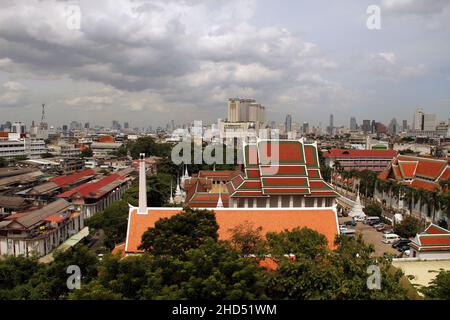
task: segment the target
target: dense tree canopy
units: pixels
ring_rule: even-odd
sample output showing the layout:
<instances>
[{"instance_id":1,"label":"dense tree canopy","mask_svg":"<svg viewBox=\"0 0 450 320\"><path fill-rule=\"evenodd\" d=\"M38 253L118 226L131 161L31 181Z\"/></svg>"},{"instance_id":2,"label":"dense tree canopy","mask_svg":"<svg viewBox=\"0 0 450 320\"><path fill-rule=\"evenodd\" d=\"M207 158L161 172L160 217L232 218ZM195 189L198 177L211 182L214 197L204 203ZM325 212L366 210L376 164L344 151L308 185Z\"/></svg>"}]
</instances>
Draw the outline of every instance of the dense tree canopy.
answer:
<instances>
[{"instance_id":1,"label":"dense tree canopy","mask_svg":"<svg viewBox=\"0 0 450 320\"><path fill-rule=\"evenodd\" d=\"M361 237L350 239L343 237L337 238L334 251L329 249L325 237L312 230L305 228L268 234L264 239L260 234L260 228L247 225L234 229L232 241L222 241L217 238L218 227L214 214L207 211L187 209L185 213L161 220L142 236L146 252L141 255L122 258L107 254L100 260L84 246L80 245L63 253L55 253L55 260L49 264L38 263L35 259L9 257L0 261L0 298L5 299L402 299L407 298L406 291L400 284L402 273L392 267L389 259L372 257L373 248L363 242ZM68 275L66 271L69 265L78 265L81 270L81 290L68 290L66 283ZM377 266L380 271L381 289L369 289L367 283L369 266ZM271 259L276 263L276 268L266 269L258 265L262 259ZM435 281L440 294L447 292L442 287L444 275Z\"/></svg>"}]
</instances>

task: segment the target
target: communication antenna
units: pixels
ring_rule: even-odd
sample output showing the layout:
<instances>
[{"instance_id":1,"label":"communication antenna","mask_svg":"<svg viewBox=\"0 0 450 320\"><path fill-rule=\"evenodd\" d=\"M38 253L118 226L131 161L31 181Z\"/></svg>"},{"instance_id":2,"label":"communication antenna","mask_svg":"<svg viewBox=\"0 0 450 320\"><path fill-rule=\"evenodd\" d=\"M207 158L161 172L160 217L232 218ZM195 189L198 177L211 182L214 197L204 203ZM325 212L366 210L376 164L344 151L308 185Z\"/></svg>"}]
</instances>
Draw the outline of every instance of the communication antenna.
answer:
<instances>
[{"instance_id":1,"label":"communication antenna","mask_svg":"<svg viewBox=\"0 0 450 320\"><path fill-rule=\"evenodd\" d=\"M44 123L45 119L45 103L43 103L42 106L42 110L41 123Z\"/></svg>"}]
</instances>

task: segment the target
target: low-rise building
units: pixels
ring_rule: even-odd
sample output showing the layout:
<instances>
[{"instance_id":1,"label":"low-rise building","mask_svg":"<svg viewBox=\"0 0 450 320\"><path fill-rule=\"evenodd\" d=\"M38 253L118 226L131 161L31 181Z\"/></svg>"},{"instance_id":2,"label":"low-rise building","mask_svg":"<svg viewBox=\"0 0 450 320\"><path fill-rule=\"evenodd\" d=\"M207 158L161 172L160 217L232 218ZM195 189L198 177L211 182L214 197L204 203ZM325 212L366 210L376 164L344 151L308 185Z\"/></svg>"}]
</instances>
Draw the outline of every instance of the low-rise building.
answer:
<instances>
[{"instance_id":1,"label":"low-rise building","mask_svg":"<svg viewBox=\"0 0 450 320\"><path fill-rule=\"evenodd\" d=\"M62 198L43 207L30 211L17 213L9 216L0 222L0 255L28 256L34 256L41 257L49 253L56 248L71 236L80 231L84 226L83 216L78 212L74 211L72 205Z\"/></svg>"},{"instance_id":2,"label":"low-rise building","mask_svg":"<svg viewBox=\"0 0 450 320\"><path fill-rule=\"evenodd\" d=\"M130 176L131 172L135 169L129 168L117 172L80 185L58 195L58 198L65 199L71 202L76 210L79 210L85 219L89 218L98 212L102 211L112 203L121 199L124 192L131 186L132 180Z\"/></svg>"},{"instance_id":3,"label":"low-rise building","mask_svg":"<svg viewBox=\"0 0 450 320\"><path fill-rule=\"evenodd\" d=\"M414 258L418 258L421 260L445 260L450 259L450 231L436 225L431 224L421 233L416 235L416 236L410 245L411 252L410 256Z\"/></svg>"},{"instance_id":4,"label":"low-rise building","mask_svg":"<svg viewBox=\"0 0 450 320\"><path fill-rule=\"evenodd\" d=\"M334 148L322 155L325 157L325 164L329 167L333 168L338 164L340 168L346 171L356 170L359 171L365 170L376 171L383 171L397 155L397 151L391 150L365 150L343 149Z\"/></svg>"}]
</instances>

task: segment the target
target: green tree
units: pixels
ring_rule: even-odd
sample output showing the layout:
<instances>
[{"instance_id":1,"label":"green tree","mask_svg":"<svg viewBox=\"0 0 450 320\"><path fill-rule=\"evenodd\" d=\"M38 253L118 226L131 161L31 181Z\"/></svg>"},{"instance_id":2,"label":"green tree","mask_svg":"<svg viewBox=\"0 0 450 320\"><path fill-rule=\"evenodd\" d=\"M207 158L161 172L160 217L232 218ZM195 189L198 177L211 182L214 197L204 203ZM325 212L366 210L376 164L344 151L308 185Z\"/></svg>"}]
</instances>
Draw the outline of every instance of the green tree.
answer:
<instances>
[{"instance_id":1,"label":"green tree","mask_svg":"<svg viewBox=\"0 0 450 320\"><path fill-rule=\"evenodd\" d=\"M230 229L231 237L230 241L234 249L241 253L245 255L254 254L259 251L259 246L262 242L262 234L261 236L262 227L255 228L252 223L247 222L234 227Z\"/></svg>"},{"instance_id":2,"label":"green tree","mask_svg":"<svg viewBox=\"0 0 450 320\"><path fill-rule=\"evenodd\" d=\"M394 228L394 232L400 236L405 238L409 238L413 237L418 233L419 233L424 230L424 226L422 222L418 219L413 216L406 216L400 223L396 224Z\"/></svg>"},{"instance_id":3,"label":"green tree","mask_svg":"<svg viewBox=\"0 0 450 320\"><path fill-rule=\"evenodd\" d=\"M81 151L81 157L84 158L92 157L93 155L93 150L90 148L86 148Z\"/></svg>"},{"instance_id":4,"label":"green tree","mask_svg":"<svg viewBox=\"0 0 450 320\"><path fill-rule=\"evenodd\" d=\"M123 200L121 201L117 201L108 206L105 210L96 214L86 221L86 225L94 229L102 229L105 234L104 245L108 248L112 249L116 244L124 241L126 236L127 228L128 209L129 211L128 203Z\"/></svg>"},{"instance_id":5,"label":"green tree","mask_svg":"<svg viewBox=\"0 0 450 320\"><path fill-rule=\"evenodd\" d=\"M8 165L8 161L2 157L0 157L0 168L5 167Z\"/></svg>"},{"instance_id":6,"label":"green tree","mask_svg":"<svg viewBox=\"0 0 450 320\"><path fill-rule=\"evenodd\" d=\"M450 271L441 270L434 280L433 279L428 287L424 287L419 290L424 294L427 299L446 300L450 300Z\"/></svg>"},{"instance_id":7,"label":"green tree","mask_svg":"<svg viewBox=\"0 0 450 320\"><path fill-rule=\"evenodd\" d=\"M218 236L218 226L214 214L207 210L194 210L187 207L183 213L175 215L170 218L161 219L155 223L155 227L149 229L143 234L140 249L151 252L156 255L170 255L179 256L184 254L189 249L198 247L209 238L217 240Z\"/></svg>"},{"instance_id":8,"label":"green tree","mask_svg":"<svg viewBox=\"0 0 450 320\"><path fill-rule=\"evenodd\" d=\"M374 216L381 217L382 213L382 207L377 203L371 203L366 206L365 206L363 210L364 212L367 216Z\"/></svg>"}]
</instances>

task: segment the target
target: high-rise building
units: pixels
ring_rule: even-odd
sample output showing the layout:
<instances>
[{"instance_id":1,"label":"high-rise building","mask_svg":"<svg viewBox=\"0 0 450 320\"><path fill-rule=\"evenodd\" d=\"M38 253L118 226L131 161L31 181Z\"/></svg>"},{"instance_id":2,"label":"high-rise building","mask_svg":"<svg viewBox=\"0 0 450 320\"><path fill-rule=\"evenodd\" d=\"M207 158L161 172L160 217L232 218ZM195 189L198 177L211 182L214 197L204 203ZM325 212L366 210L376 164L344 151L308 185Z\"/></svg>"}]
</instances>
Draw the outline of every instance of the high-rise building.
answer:
<instances>
[{"instance_id":1,"label":"high-rise building","mask_svg":"<svg viewBox=\"0 0 450 320\"><path fill-rule=\"evenodd\" d=\"M332 113L330 116L329 126L328 129L328 133L329 135L333 135L334 123L334 117Z\"/></svg>"},{"instance_id":2,"label":"high-rise building","mask_svg":"<svg viewBox=\"0 0 450 320\"><path fill-rule=\"evenodd\" d=\"M424 120L424 113L422 108L417 108L414 114L412 128L414 130L424 130L423 124Z\"/></svg>"},{"instance_id":3,"label":"high-rise building","mask_svg":"<svg viewBox=\"0 0 450 320\"><path fill-rule=\"evenodd\" d=\"M391 136L394 136L398 134L400 130L399 129L398 124L395 118L393 118L390 123L388 127L388 131Z\"/></svg>"},{"instance_id":4,"label":"high-rise building","mask_svg":"<svg viewBox=\"0 0 450 320\"><path fill-rule=\"evenodd\" d=\"M88 122L87 122L84 124L84 128L87 129L91 128L90 127L90 123Z\"/></svg>"},{"instance_id":5,"label":"high-rise building","mask_svg":"<svg viewBox=\"0 0 450 320\"><path fill-rule=\"evenodd\" d=\"M364 133L368 133L371 132L371 124L370 120L366 120L368 119L364 120L363 119L362 129Z\"/></svg>"},{"instance_id":6,"label":"high-rise building","mask_svg":"<svg viewBox=\"0 0 450 320\"><path fill-rule=\"evenodd\" d=\"M308 122L304 122L303 125L303 134L309 134L309 124Z\"/></svg>"},{"instance_id":7,"label":"high-rise building","mask_svg":"<svg viewBox=\"0 0 450 320\"><path fill-rule=\"evenodd\" d=\"M123 126L125 130L126 129L129 129L129 123L128 122L124 122Z\"/></svg>"},{"instance_id":8,"label":"high-rise building","mask_svg":"<svg viewBox=\"0 0 450 320\"><path fill-rule=\"evenodd\" d=\"M258 103L257 103L255 99L235 98L230 98L228 101L228 122L254 122L265 123L265 107Z\"/></svg>"},{"instance_id":9,"label":"high-rise building","mask_svg":"<svg viewBox=\"0 0 450 320\"><path fill-rule=\"evenodd\" d=\"M407 120L403 120L402 123L402 131L406 132L408 129L408 127Z\"/></svg>"},{"instance_id":10,"label":"high-rise building","mask_svg":"<svg viewBox=\"0 0 450 320\"><path fill-rule=\"evenodd\" d=\"M377 126L376 126L377 124L375 120L372 120L371 125L371 130L370 130L372 134L376 133L377 131Z\"/></svg>"},{"instance_id":11,"label":"high-rise building","mask_svg":"<svg viewBox=\"0 0 450 320\"><path fill-rule=\"evenodd\" d=\"M292 131L292 116L289 114L287 114L285 121L285 132L287 133Z\"/></svg>"},{"instance_id":12,"label":"high-rise building","mask_svg":"<svg viewBox=\"0 0 450 320\"><path fill-rule=\"evenodd\" d=\"M22 122L14 122L11 127L11 132L15 133L24 134L26 133L26 125Z\"/></svg>"},{"instance_id":13,"label":"high-rise building","mask_svg":"<svg viewBox=\"0 0 450 320\"><path fill-rule=\"evenodd\" d=\"M357 130L357 124L356 119L355 117L351 117L350 120L350 130Z\"/></svg>"},{"instance_id":14,"label":"high-rise building","mask_svg":"<svg viewBox=\"0 0 450 320\"><path fill-rule=\"evenodd\" d=\"M423 118L423 129L421 130L428 131L435 131L436 129L436 114L426 113L424 113Z\"/></svg>"},{"instance_id":15,"label":"high-rise building","mask_svg":"<svg viewBox=\"0 0 450 320\"><path fill-rule=\"evenodd\" d=\"M116 130L121 130L121 126L120 124L117 120L113 120L112 123L111 129Z\"/></svg>"}]
</instances>

